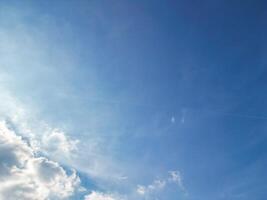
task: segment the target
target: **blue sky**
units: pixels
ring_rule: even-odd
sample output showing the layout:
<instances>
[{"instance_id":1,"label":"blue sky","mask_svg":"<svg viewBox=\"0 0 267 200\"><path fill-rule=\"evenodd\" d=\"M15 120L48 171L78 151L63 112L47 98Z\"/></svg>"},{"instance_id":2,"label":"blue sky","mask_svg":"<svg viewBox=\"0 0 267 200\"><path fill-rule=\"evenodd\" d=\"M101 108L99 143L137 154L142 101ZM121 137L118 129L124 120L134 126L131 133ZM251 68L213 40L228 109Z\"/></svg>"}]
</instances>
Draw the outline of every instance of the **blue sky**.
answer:
<instances>
[{"instance_id":1,"label":"blue sky","mask_svg":"<svg viewBox=\"0 0 267 200\"><path fill-rule=\"evenodd\" d=\"M221 0L209 1L138 1L105 0L57 1L8 1L0 0L0 9L0 117L18 135L28 142L37 156L41 155L59 164L68 176L72 168L76 171L80 181L78 190L65 198L70 199L103 200L137 199L152 200L160 199L167 200L179 199L183 200L248 200L252 199L263 200L267 197L266 146L267 142L266 87L266 5L265 1L225 1ZM40 196L39 199L57 199L53 196ZM36 159L29 156L28 160Z\"/></svg>"}]
</instances>

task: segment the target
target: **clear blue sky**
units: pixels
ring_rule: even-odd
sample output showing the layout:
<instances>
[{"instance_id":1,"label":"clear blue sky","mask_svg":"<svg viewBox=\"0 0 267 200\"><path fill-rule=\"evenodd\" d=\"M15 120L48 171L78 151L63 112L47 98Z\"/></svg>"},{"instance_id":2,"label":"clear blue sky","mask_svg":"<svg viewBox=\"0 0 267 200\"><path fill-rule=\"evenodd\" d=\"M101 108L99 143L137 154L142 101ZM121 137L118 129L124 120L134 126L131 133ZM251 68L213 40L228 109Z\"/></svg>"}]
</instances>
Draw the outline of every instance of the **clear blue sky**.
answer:
<instances>
[{"instance_id":1,"label":"clear blue sky","mask_svg":"<svg viewBox=\"0 0 267 200\"><path fill-rule=\"evenodd\" d=\"M64 164L77 170L82 180L82 184L89 192L93 190L123 196L127 199L198 200L264 200L267 196L267 70L266 66L267 38L267 4L263 1L236 1L214 0L198 1L150 0L124 1L120 0L40 1L1 1L0 28L0 65L1 77L5 77L1 88L26 105L30 113L54 127L59 127L71 137L80 140L78 154L73 161ZM171 180L170 171L179 172L180 182ZM138 186L143 186L148 194L138 194ZM166 183L162 187L154 183L158 180ZM72 199L83 199L83 193Z\"/></svg>"}]
</instances>

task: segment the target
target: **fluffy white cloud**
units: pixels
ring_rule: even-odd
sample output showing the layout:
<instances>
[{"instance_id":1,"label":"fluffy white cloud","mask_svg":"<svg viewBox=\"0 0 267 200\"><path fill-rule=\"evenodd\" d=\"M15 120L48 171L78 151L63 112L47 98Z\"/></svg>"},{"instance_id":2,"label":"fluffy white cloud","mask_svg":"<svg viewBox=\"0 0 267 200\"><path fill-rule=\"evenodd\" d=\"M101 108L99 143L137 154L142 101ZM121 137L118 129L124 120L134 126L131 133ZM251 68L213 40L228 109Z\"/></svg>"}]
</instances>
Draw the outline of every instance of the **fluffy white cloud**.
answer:
<instances>
[{"instance_id":1,"label":"fluffy white cloud","mask_svg":"<svg viewBox=\"0 0 267 200\"><path fill-rule=\"evenodd\" d=\"M50 132L44 135L41 140L42 150L47 152L50 156L55 157L60 157L64 156L68 158L72 155L73 152L77 151L77 144L80 142L77 140L72 140L68 137L66 136L64 132L63 132L59 130L55 129Z\"/></svg>"},{"instance_id":2,"label":"fluffy white cloud","mask_svg":"<svg viewBox=\"0 0 267 200\"><path fill-rule=\"evenodd\" d=\"M11 200L36 200L59 199L65 199L72 195L78 187L80 182L79 178L74 171L71 175L68 175L64 169L57 163L41 156L35 156L36 152L32 149L30 145L14 132L7 128L6 122L0 122L0 199Z\"/></svg>"},{"instance_id":3,"label":"fluffy white cloud","mask_svg":"<svg viewBox=\"0 0 267 200\"><path fill-rule=\"evenodd\" d=\"M93 191L93 192L86 196L85 195L85 200L118 200L120 199L116 199L114 198L110 195L98 192Z\"/></svg>"}]
</instances>

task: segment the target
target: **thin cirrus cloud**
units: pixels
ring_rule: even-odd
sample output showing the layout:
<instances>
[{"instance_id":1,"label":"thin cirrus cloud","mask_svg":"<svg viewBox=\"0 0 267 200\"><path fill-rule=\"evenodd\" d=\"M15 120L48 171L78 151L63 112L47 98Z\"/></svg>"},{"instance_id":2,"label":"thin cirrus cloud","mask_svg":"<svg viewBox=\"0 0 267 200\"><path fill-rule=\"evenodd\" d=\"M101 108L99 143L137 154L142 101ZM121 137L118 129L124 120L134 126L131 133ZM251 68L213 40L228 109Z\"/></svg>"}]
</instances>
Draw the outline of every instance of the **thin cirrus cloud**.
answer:
<instances>
[{"instance_id":1,"label":"thin cirrus cloud","mask_svg":"<svg viewBox=\"0 0 267 200\"><path fill-rule=\"evenodd\" d=\"M118 120L114 120L117 116L115 111L109 108L93 109L94 105L89 104L83 105L79 100L85 95L77 92L75 87L69 83L73 81L70 77L76 76L80 78L76 65L74 56L67 53L68 48L63 41L67 39L62 34L67 28L58 27L48 15L44 16L33 14L30 9L21 10L14 8L0 9L5 18L0 19L0 48L1 52L0 59L1 68L0 73L1 90L0 116L5 122L1 122L0 167L0 187L0 199L50 200L59 199L75 199L74 195L82 191L80 186L82 178L78 176L79 172L84 173L84 177L98 186L92 189L88 185L79 197L89 200L101 200L142 199L146 196L135 190L137 186L143 188L146 194L152 193L158 190L163 190L173 182L171 177L161 180L156 180L148 186L139 186L143 180L133 161L127 163L124 158L120 160L113 155L114 145L119 137L119 133L110 132L113 126L108 126L114 122L121 126ZM73 123L75 135L70 131L66 131L73 135L68 135L59 128L51 128L62 122L66 127L71 126L69 120ZM80 135L79 127L86 124L88 120L91 124L85 127L86 135ZM92 83L88 96L93 99L96 89ZM77 172L69 173L63 166L77 169ZM35 25L30 24L27 20L35 17ZM56 42L58 38L62 39L60 45ZM90 107L90 112L81 106ZM115 191L121 192L123 197ZM109 190L110 185L115 186ZM94 74L94 69L89 73ZM105 138L110 133L111 137ZM87 78L85 84L89 84ZM171 123L175 123L174 117ZM48 122L54 122L53 126ZM135 174L137 178L133 181ZM84 193L88 194L83 197Z\"/></svg>"},{"instance_id":2,"label":"thin cirrus cloud","mask_svg":"<svg viewBox=\"0 0 267 200\"><path fill-rule=\"evenodd\" d=\"M123 199L132 200L179 199L198 200L241 198L245 200L266 198L266 146L265 87L267 83L264 57L266 42L264 37L266 18L265 8L267 4L262 1L209 1L200 4L192 1L145 1L101 0L38 1L0 0L0 121L2 121L0 128L0 199L56 200L60 199L113 200Z\"/></svg>"},{"instance_id":3,"label":"thin cirrus cloud","mask_svg":"<svg viewBox=\"0 0 267 200\"><path fill-rule=\"evenodd\" d=\"M93 147L98 147L94 145L95 141L85 146L95 149L89 150L91 166L88 163L88 154L84 157L77 157L79 149L78 146L80 140L67 136L62 130L53 128L45 122L39 119L35 112L40 111L41 107L36 108L31 100L27 101L27 105L19 100L18 90L14 90L11 86L22 81L17 74L20 69L15 66L28 66L29 71L28 78L30 79L40 73L44 73L46 77L40 82L47 84L46 78L53 76L59 71L56 62L48 53L42 46L46 46L40 36L40 32L31 30L21 19L19 13L14 20L20 25L16 33L12 28L0 28L1 36L1 43L0 48L2 52L0 64L4 66L1 70L0 80L1 84L0 88L1 92L0 116L2 120L6 121L2 126L6 137L13 134L13 139L20 138L17 133L27 139L27 144L21 140L21 144L17 148L16 160L9 165L5 162L14 158L14 152L10 151L10 159L5 153L6 149L3 146L1 157L1 169L2 175L10 174L1 180L0 199L5 199L9 200L22 199L28 200L35 199L41 200L52 199L72 199L75 192L80 193L79 185L80 180L77 174L68 175L58 162L71 167L84 171L89 174L93 174L96 178L110 176L105 169L100 169L100 166L109 166L108 161L100 155L95 153L97 150ZM24 159L20 156L26 147L29 150ZM44 171L52 177L47 180L43 179ZM8 130L6 124L13 128L18 132L14 133L10 130ZM52 66L43 66L48 60L52 61ZM19 49L26 45L28 49L21 53ZM29 56L35 58L30 63L25 58ZM41 66L41 71L34 69L35 64ZM50 91L50 95L56 94L59 90L55 91ZM34 157L40 153L47 157ZM59 92L66 92L65 85ZM39 44L34 43L35 39L39 41ZM78 164L85 160L86 164ZM43 91L47 89L40 85ZM9 17L10 12L5 11ZM26 85L30 82L26 79ZM14 39L19 42L13 43ZM52 81L53 84L58 81ZM54 160L49 160L48 157Z\"/></svg>"}]
</instances>

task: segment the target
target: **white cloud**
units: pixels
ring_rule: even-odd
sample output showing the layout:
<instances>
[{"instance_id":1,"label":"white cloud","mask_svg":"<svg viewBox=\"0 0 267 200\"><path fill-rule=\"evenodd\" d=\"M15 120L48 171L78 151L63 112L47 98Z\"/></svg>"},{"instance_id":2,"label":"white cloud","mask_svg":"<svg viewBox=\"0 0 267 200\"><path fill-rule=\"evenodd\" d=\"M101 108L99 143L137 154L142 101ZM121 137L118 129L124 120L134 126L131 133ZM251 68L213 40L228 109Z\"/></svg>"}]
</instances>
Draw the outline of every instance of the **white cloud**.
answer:
<instances>
[{"instance_id":1,"label":"white cloud","mask_svg":"<svg viewBox=\"0 0 267 200\"><path fill-rule=\"evenodd\" d=\"M64 163L68 160L74 156L78 149L77 146L80 140L73 139L68 136L62 131L56 128L52 128L45 122L41 120L35 115L33 110L29 108L24 104L23 104L15 98L8 92L0 86L0 96L1 100L0 109L0 120L7 121L7 124L13 128L21 135L28 138L32 148L33 148L37 151L40 151L46 155L58 161L64 161Z\"/></svg>"},{"instance_id":2,"label":"white cloud","mask_svg":"<svg viewBox=\"0 0 267 200\"><path fill-rule=\"evenodd\" d=\"M34 155L36 152L32 149L30 145L14 132L7 128L6 122L0 122L0 199L10 200L14 200L18 199L23 200L35 200L58 199L65 199L72 195L79 186L79 178L74 171L70 176L66 172L59 164L44 157Z\"/></svg>"},{"instance_id":3,"label":"white cloud","mask_svg":"<svg viewBox=\"0 0 267 200\"><path fill-rule=\"evenodd\" d=\"M144 195L147 191L146 187L142 185L138 185L137 188L137 193L141 195Z\"/></svg>"},{"instance_id":4,"label":"white cloud","mask_svg":"<svg viewBox=\"0 0 267 200\"><path fill-rule=\"evenodd\" d=\"M83 200L120 200L122 199L116 198L112 195L108 194L106 194L99 192L94 191L89 194L90 195L85 196L85 199Z\"/></svg>"},{"instance_id":5,"label":"white cloud","mask_svg":"<svg viewBox=\"0 0 267 200\"><path fill-rule=\"evenodd\" d=\"M145 195L146 194L151 193L164 189L164 188L166 185L166 181L164 180L154 180L153 183L147 186L139 185L137 187L137 193L141 195Z\"/></svg>"},{"instance_id":6,"label":"white cloud","mask_svg":"<svg viewBox=\"0 0 267 200\"><path fill-rule=\"evenodd\" d=\"M59 158L63 156L69 158L73 153L73 152L77 151L77 144L80 142L77 140L73 140L68 137L65 133L57 129L55 129L50 132L51 133L44 134L44 135L41 140L42 150L47 152L50 156Z\"/></svg>"},{"instance_id":7,"label":"white cloud","mask_svg":"<svg viewBox=\"0 0 267 200\"><path fill-rule=\"evenodd\" d=\"M136 193L142 196L148 196L154 193L160 192L161 191L170 184L177 184L181 191L185 192L186 194L186 190L183 184L181 173L178 171L169 171L169 175L167 178L159 180L160 179L155 180L150 184L145 186L143 185L137 185Z\"/></svg>"},{"instance_id":8,"label":"white cloud","mask_svg":"<svg viewBox=\"0 0 267 200\"><path fill-rule=\"evenodd\" d=\"M183 190L185 190L182 179L181 173L178 171L169 171L169 174L170 176L168 180L170 181L168 182L173 182L177 184L178 184L179 187Z\"/></svg>"},{"instance_id":9,"label":"white cloud","mask_svg":"<svg viewBox=\"0 0 267 200\"><path fill-rule=\"evenodd\" d=\"M54 17L43 13L36 13L30 8L20 9L15 6L5 6L0 8L0 43L0 97L1 101L0 106L0 119L9 119L15 124L16 132L30 139L31 146L38 150L42 151L47 157L65 164L70 165L96 179L118 181L120 175L124 172L121 161L118 165L113 157L113 152L109 151L110 140L97 133L102 132L109 132L109 130L102 130L103 126L102 120L107 118L110 124L110 119L115 119L116 114L113 114L113 107L110 111L101 112L98 107L89 110L80 109L81 103L79 95L72 82L82 75L77 70L77 65L79 61L69 48L68 39L73 34L69 31L69 24L62 22L59 28ZM90 72L91 76L86 78L86 82L90 81L90 91L87 92L86 97L97 98L98 90L94 82L96 79L94 75L94 68ZM78 154L74 154L77 140L71 141L71 137L66 137L63 132L57 130L50 135L51 131L54 127L62 127L62 125L75 137L80 139L79 150ZM46 122L53 127L46 129ZM28 20L28 18L35 18L34 22ZM72 131L74 126L76 131ZM69 33L65 35L61 33Z\"/></svg>"}]
</instances>

